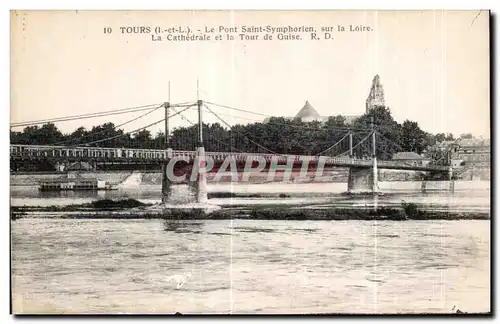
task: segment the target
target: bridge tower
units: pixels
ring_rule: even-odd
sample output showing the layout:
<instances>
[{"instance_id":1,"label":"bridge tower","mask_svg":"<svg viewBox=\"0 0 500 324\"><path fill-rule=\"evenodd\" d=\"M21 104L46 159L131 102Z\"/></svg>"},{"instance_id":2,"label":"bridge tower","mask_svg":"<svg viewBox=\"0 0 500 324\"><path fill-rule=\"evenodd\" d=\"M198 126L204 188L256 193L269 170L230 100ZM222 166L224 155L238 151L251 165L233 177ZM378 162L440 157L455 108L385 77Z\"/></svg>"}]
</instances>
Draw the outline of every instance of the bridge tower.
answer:
<instances>
[{"instance_id":1,"label":"bridge tower","mask_svg":"<svg viewBox=\"0 0 500 324\"><path fill-rule=\"evenodd\" d=\"M372 163L371 167L367 165L362 166L358 166L354 165L349 167L348 184L348 193L367 193L376 194L378 191L378 170L376 152L376 135L373 118L371 119L372 139L372 151L371 153ZM352 141L350 136L350 154L352 155Z\"/></svg>"},{"instance_id":2,"label":"bridge tower","mask_svg":"<svg viewBox=\"0 0 500 324\"><path fill-rule=\"evenodd\" d=\"M197 203L206 203L208 200L207 182L205 169L207 165L204 146L203 141L203 134L202 109L203 103L202 99L197 101L198 111L198 141L197 156L194 163L195 163L193 167L195 173L197 170L196 186L196 190L195 194Z\"/></svg>"},{"instance_id":3,"label":"bridge tower","mask_svg":"<svg viewBox=\"0 0 500 324\"><path fill-rule=\"evenodd\" d=\"M164 103L165 113L165 139L164 146L166 154L165 155L165 160L162 166L162 203L166 203L170 200L172 192L172 183L171 179L167 176L167 166L169 162L173 156L173 152L170 146L169 135L169 111L170 105L169 101Z\"/></svg>"}]
</instances>

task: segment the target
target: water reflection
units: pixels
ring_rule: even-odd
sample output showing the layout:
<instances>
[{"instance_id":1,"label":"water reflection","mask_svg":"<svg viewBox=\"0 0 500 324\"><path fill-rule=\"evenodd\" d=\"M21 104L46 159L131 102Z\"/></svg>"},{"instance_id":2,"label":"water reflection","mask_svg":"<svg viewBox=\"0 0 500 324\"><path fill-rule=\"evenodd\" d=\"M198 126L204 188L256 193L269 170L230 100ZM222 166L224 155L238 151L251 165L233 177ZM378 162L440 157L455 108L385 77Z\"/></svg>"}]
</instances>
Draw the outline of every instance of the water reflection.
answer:
<instances>
[{"instance_id":1,"label":"water reflection","mask_svg":"<svg viewBox=\"0 0 500 324\"><path fill-rule=\"evenodd\" d=\"M190 221L176 220L172 220L166 219L163 224L164 232L184 233L199 234L203 232L203 221Z\"/></svg>"},{"instance_id":2,"label":"water reflection","mask_svg":"<svg viewBox=\"0 0 500 324\"><path fill-rule=\"evenodd\" d=\"M211 313L232 311L236 313L322 313L330 312L357 313L448 312L455 304L469 312L488 311L490 307L490 224L486 221L422 221L400 222L342 221L337 222L317 221L208 220L200 221L158 220L114 220L22 219L12 225L12 276L14 309L29 312L103 313L107 312L162 313ZM193 276L179 289L165 279L190 272Z\"/></svg>"}]
</instances>

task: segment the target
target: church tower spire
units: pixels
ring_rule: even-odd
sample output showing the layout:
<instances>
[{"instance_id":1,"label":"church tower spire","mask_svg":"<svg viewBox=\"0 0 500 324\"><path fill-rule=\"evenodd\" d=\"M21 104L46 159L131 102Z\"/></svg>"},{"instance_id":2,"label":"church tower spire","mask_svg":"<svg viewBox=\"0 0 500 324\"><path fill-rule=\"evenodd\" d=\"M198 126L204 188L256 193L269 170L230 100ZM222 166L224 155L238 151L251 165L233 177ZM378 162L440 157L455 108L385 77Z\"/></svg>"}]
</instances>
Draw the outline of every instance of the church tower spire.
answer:
<instances>
[{"instance_id":1,"label":"church tower spire","mask_svg":"<svg viewBox=\"0 0 500 324\"><path fill-rule=\"evenodd\" d=\"M382 84L380 83L380 79L379 75L376 75L373 80L369 95L368 96L366 100L366 112L368 112L374 108L376 106L385 106L384 92Z\"/></svg>"}]
</instances>

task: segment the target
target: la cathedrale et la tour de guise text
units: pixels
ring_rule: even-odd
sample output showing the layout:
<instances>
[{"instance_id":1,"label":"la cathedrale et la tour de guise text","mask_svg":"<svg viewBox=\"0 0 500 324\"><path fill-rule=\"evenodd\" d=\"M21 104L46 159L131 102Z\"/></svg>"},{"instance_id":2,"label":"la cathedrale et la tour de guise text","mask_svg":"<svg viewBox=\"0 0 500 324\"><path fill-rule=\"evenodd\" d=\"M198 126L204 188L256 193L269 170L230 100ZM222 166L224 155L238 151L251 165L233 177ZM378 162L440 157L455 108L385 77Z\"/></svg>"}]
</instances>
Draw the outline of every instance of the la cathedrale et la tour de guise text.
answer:
<instances>
[{"instance_id":1,"label":"la cathedrale et la tour de guise text","mask_svg":"<svg viewBox=\"0 0 500 324\"><path fill-rule=\"evenodd\" d=\"M332 32L368 32L373 31L372 27L365 25L351 25L342 25L319 27L319 34L317 28L309 26L281 26L277 27L269 25L263 26L235 26L231 27L221 26L205 26L204 28L195 30L190 27L176 26L166 28L146 26L133 26L119 27L120 34L151 34L152 41L196 41L249 40L302 40L308 38L312 40L327 39L333 39ZM105 33L111 33L112 29L106 26ZM304 38L303 33L308 33L309 35Z\"/></svg>"}]
</instances>

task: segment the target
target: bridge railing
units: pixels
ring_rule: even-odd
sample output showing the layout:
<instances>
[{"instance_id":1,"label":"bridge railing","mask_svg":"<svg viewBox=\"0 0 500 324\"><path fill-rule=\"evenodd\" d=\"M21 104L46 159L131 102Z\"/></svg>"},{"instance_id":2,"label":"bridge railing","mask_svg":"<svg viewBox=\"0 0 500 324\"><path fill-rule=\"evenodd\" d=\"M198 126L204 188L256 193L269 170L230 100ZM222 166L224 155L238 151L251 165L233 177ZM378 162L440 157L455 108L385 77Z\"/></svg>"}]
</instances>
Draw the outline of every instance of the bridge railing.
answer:
<instances>
[{"instance_id":1,"label":"bridge railing","mask_svg":"<svg viewBox=\"0 0 500 324\"><path fill-rule=\"evenodd\" d=\"M141 158L166 159L166 150L145 149L135 148L118 148L96 147L71 147L59 146L37 145L10 145L10 155L21 157L75 157L98 158ZM280 163L286 162L291 159L298 162L306 161L311 162L317 162L322 158L326 163L337 162L335 161L346 163L358 160L357 159L341 158L295 155L287 155L285 154L279 155L264 153L217 152L206 152L206 156L218 159L224 159L230 156L242 160L251 157L258 157L263 158L267 161L276 160ZM196 156L196 151L188 151L177 150L173 151L173 156L185 157L193 160ZM362 162L354 162L352 163L366 164L366 160Z\"/></svg>"},{"instance_id":2,"label":"bridge railing","mask_svg":"<svg viewBox=\"0 0 500 324\"><path fill-rule=\"evenodd\" d=\"M10 145L10 155L20 157L75 157L98 158L135 158L164 159L166 158L166 154L165 150L144 149L116 148L88 147L73 147L55 146L33 145Z\"/></svg>"}]
</instances>

